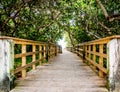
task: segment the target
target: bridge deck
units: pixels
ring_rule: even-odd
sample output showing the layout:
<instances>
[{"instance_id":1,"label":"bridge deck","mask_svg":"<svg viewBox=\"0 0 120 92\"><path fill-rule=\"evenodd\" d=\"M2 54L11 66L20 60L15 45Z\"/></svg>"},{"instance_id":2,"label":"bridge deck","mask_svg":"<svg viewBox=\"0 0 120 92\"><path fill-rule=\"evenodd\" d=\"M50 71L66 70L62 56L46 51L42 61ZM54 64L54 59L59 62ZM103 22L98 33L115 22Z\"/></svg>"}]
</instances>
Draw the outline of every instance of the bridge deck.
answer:
<instances>
[{"instance_id":1,"label":"bridge deck","mask_svg":"<svg viewBox=\"0 0 120 92\"><path fill-rule=\"evenodd\" d=\"M38 66L36 70L32 70L32 71L28 73L27 77L23 79L20 79L16 80L16 87L10 92L108 92L105 86L105 80L101 78L98 77L86 64L82 63L82 60L74 54L70 52L66 51L64 51L63 54L59 55L53 59L52 59L50 64L45 65L41 66Z\"/></svg>"}]
</instances>

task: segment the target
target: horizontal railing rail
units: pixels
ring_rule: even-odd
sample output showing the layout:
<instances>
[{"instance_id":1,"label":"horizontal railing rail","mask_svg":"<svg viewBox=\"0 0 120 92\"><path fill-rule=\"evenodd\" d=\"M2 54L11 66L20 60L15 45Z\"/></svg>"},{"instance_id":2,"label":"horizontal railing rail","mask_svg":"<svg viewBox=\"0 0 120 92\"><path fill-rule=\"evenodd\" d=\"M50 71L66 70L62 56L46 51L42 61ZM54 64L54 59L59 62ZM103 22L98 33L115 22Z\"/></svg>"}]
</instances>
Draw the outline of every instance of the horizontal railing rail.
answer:
<instances>
[{"instance_id":1,"label":"horizontal railing rail","mask_svg":"<svg viewBox=\"0 0 120 92\"><path fill-rule=\"evenodd\" d=\"M119 63L120 59L120 37L119 35L113 36L100 39L79 44L74 47L67 47L68 50L75 53L83 59L83 62L87 63L90 67L91 66L94 71L101 77L106 77L109 81L108 85L109 84L110 84L109 87L113 88L110 86L114 84L115 87L115 81L116 75L119 79L120 82L120 67L119 69L120 65L120 61Z\"/></svg>"}]
</instances>

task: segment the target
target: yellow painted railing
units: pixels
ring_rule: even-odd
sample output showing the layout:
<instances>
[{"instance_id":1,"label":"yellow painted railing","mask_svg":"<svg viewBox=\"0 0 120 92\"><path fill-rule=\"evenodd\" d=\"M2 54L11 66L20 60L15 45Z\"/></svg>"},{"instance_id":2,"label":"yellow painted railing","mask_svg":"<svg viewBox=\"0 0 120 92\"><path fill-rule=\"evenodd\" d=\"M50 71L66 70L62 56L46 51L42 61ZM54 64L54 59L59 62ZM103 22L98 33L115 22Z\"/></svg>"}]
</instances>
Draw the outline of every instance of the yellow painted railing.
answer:
<instances>
[{"instance_id":1,"label":"yellow painted railing","mask_svg":"<svg viewBox=\"0 0 120 92\"><path fill-rule=\"evenodd\" d=\"M115 35L117 36L113 36L100 39L79 44L74 47L67 47L68 50L75 53L83 59L83 62L90 66L100 77L104 77L107 81L106 85L108 88L110 92L119 92L120 90L120 35Z\"/></svg>"},{"instance_id":2,"label":"yellow painted railing","mask_svg":"<svg viewBox=\"0 0 120 92\"><path fill-rule=\"evenodd\" d=\"M74 47L67 47L68 50L73 52L75 53L83 59L83 62L87 63L90 67L91 66L94 71L101 77L106 77L104 76L108 75L109 71L109 57L108 53L109 55L108 51L109 52L108 48L108 44L111 40L116 39L120 39L120 36L112 36L110 37L104 38L92 41L79 44Z\"/></svg>"},{"instance_id":3,"label":"yellow painted railing","mask_svg":"<svg viewBox=\"0 0 120 92\"><path fill-rule=\"evenodd\" d=\"M36 65L42 65L43 62L49 61L50 58L52 58L57 55L57 54L63 52L60 50L62 50L60 46L52 43L48 43L36 41L29 40L16 38L11 37L7 37L1 36L0 39L3 40L8 39L6 40L11 40L14 45L14 63L21 62L20 66L19 64L16 64L14 71L14 74L17 74L21 72L21 76L24 77L26 76L27 69L31 67L34 70L36 67Z\"/></svg>"}]
</instances>

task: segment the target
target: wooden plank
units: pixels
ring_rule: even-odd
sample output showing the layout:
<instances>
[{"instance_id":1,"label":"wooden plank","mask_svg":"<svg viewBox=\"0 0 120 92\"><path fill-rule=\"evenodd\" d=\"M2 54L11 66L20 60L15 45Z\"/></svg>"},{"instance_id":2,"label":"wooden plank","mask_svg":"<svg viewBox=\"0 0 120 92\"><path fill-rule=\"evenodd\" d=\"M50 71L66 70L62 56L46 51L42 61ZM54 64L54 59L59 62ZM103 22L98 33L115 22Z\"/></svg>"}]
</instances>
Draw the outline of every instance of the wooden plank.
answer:
<instances>
[{"instance_id":1,"label":"wooden plank","mask_svg":"<svg viewBox=\"0 0 120 92\"><path fill-rule=\"evenodd\" d=\"M43 46L44 50L44 58L46 58L46 45Z\"/></svg>"},{"instance_id":2,"label":"wooden plank","mask_svg":"<svg viewBox=\"0 0 120 92\"><path fill-rule=\"evenodd\" d=\"M26 64L26 56L23 56L22 59L22 66L25 66ZM22 53L26 53L26 45L24 44L22 44ZM22 76L23 78L26 77L26 69L23 69L22 72Z\"/></svg>"},{"instance_id":3,"label":"wooden plank","mask_svg":"<svg viewBox=\"0 0 120 92\"><path fill-rule=\"evenodd\" d=\"M90 52L90 48L91 48L89 44L88 47L89 52ZM89 66L91 62L88 61L87 63ZM91 53L89 53L88 58L90 58Z\"/></svg>"},{"instance_id":4,"label":"wooden plank","mask_svg":"<svg viewBox=\"0 0 120 92\"><path fill-rule=\"evenodd\" d=\"M56 47L54 45L54 56L56 56Z\"/></svg>"},{"instance_id":5,"label":"wooden plank","mask_svg":"<svg viewBox=\"0 0 120 92\"><path fill-rule=\"evenodd\" d=\"M87 61L91 62L92 64L101 70L102 70L106 75L108 71L107 70L107 69L100 65L95 62L87 57L85 57Z\"/></svg>"},{"instance_id":6,"label":"wooden plank","mask_svg":"<svg viewBox=\"0 0 120 92\"><path fill-rule=\"evenodd\" d=\"M91 43L91 41L87 43L84 44L88 45L92 45L99 44L104 44L109 42L111 40L99 40L101 41L97 40L99 41L92 41Z\"/></svg>"},{"instance_id":7,"label":"wooden plank","mask_svg":"<svg viewBox=\"0 0 120 92\"><path fill-rule=\"evenodd\" d=\"M99 56L104 57L102 58L107 58L107 54L102 53L98 52L89 51L87 50L86 52Z\"/></svg>"},{"instance_id":8,"label":"wooden plank","mask_svg":"<svg viewBox=\"0 0 120 92\"><path fill-rule=\"evenodd\" d=\"M83 49L80 48L77 50L83 52Z\"/></svg>"},{"instance_id":9,"label":"wooden plank","mask_svg":"<svg viewBox=\"0 0 120 92\"><path fill-rule=\"evenodd\" d=\"M34 53L32 56L32 61L33 63L36 59L36 55ZM32 51L35 52L36 50L36 45L32 45ZM35 71L36 66L34 63L32 66L33 71L34 69Z\"/></svg>"},{"instance_id":10,"label":"wooden plank","mask_svg":"<svg viewBox=\"0 0 120 92\"><path fill-rule=\"evenodd\" d=\"M85 57L87 57L87 51L86 53L87 49L87 45L85 45ZM86 60L82 61L85 62L86 62Z\"/></svg>"},{"instance_id":11,"label":"wooden plank","mask_svg":"<svg viewBox=\"0 0 120 92\"><path fill-rule=\"evenodd\" d=\"M57 52L57 46L55 46L55 55L56 57L58 53Z\"/></svg>"},{"instance_id":12,"label":"wooden plank","mask_svg":"<svg viewBox=\"0 0 120 92\"><path fill-rule=\"evenodd\" d=\"M43 67L39 67L35 70L28 73L28 77L24 79L19 79L15 82L17 82L17 86L11 92L31 92L108 92L106 86L105 82L106 83L104 78L102 78L98 77L95 73L94 74L90 67L83 63L81 59L73 53L66 51L61 55L51 60L53 62L50 64L48 64Z\"/></svg>"},{"instance_id":13,"label":"wooden plank","mask_svg":"<svg viewBox=\"0 0 120 92\"><path fill-rule=\"evenodd\" d=\"M104 67L103 66L103 58L104 57L100 56L99 61L100 66ZM100 46L99 50L102 55L103 52L103 44L100 44ZM104 75L102 71L100 69L99 71L99 75L100 77L104 77Z\"/></svg>"},{"instance_id":14,"label":"wooden plank","mask_svg":"<svg viewBox=\"0 0 120 92\"><path fill-rule=\"evenodd\" d=\"M78 53L79 56L83 57L83 54L82 53Z\"/></svg>"},{"instance_id":15,"label":"wooden plank","mask_svg":"<svg viewBox=\"0 0 120 92\"><path fill-rule=\"evenodd\" d=\"M37 54L45 51L36 51L34 52L30 52L17 54L14 55L14 58L20 58L24 56L29 56L35 54Z\"/></svg>"},{"instance_id":16,"label":"wooden plank","mask_svg":"<svg viewBox=\"0 0 120 92\"><path fill-rule=\"evenodd\" d=\"M96 54L91 53L93 54L93 61L96 62ZM96 45L93 45L93 52L96 53ZM96 66L94 66L94 70L96 71Z\"/></svg>"},{"instance_id":17,"label":"wooden plank","mask_svg":"<svg viewBox=\"0 0 120 92\"><path fill-rule=\"evenodd\" d=\"M12 39L13 40L15 44L32 44L30 45L34 44L37 45L37 44L41 45L39 44L44 44L44 45L48 43L36 41L24 39L17 38L13 37L1 36L0 35L0 39Z\"/></svg>"},{"instance_id":18,"label":"wooden plank","mask_svg":"<svg viewBox=\"0 0 120 92\"><path fill-rule=\"evenodd\" d=\"M116 35L108 37L95 40L83 43L81 44L87 44L85 45L94 44L103 44L107 43L111 40L116 38L120 38L120 35Z\"/></svg>"},{"instance_id":19,"label":"wooden plank","mask_svg":"<svg viewBox=\"0 0 120 92\"><path fill-rule=\"evenodd\" d=\"M27 68L40 61L45 58L40 58L42 59L39 59L35 61L25 65L17 68L17 69L14 70L14 74L15 74L21 71L26 69Z\"/></svg>"},{"instance_id":20,"label":"wooden plank","mask_svg":"<svg viewBox=\"0 0 120 92\"><path fill-rule=\"evenodd\" d=\"M51 58L51 44L49 47L49 58Z\"/></svg>"},{"instance_id":21,"label":"wooden plank","mask_svg":"<svg viewBox=\"0 0 120 92\"><path fill-rule=\"evenodd\" d=\"M42 47L43 46L39 45L39 60L40 58L39 64L42 65L42 53L41 50L42 52Z\"/></svg>"},{"instance_id":22,"label":"wooden plank","mask_svg":"<svg viewBox=\"0 0 120 92\"><path fill-rule=\"evenodd\" d=\"M17 44L23 44L27 43L25 44L33 44L38 45L42 44L45 45L46 44L47 46L47 43L43 42L40 42L31 40L23 39L15 38L11 37L1 36L0 39L13 39L16 45ZM78 45L80 46L86 44L102 44L100 43L104 44L102 43L107 43L111 40L116 38L120 38L120 35L116 35L112 36L109 37L103 38L97 40L86 42ZM52 43L51 43L49 44L56 45ZM36 44L37 43L39 44ZM24 42L25 42L25 43L24 43Z\"/></svg>"}]
</instances>

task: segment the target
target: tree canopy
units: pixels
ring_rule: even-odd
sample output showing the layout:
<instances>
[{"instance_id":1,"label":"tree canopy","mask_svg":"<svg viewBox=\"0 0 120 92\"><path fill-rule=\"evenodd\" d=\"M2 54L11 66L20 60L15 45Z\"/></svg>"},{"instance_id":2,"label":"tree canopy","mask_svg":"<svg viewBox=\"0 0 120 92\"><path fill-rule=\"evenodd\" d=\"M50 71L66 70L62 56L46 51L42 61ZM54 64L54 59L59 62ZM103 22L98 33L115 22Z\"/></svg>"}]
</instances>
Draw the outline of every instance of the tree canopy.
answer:
<instances>
[{"instance_id":1,"label":"tree canopy","mask_svg":"<svg viewBox=\"0 0 120 92\"><path fill-rule=\"evenodd\" d=\"M55 42L55 43L60 39L62 38L63 34L67 34L66 37L70 39L66 41L70 42L73 46L76 44L87 41L95 39L113 35L120 34L120 0L69 0L0 0L0 25L1 25L0 29L1 35L23 38L48 42Z\"/></svg>"}]
</instances>

